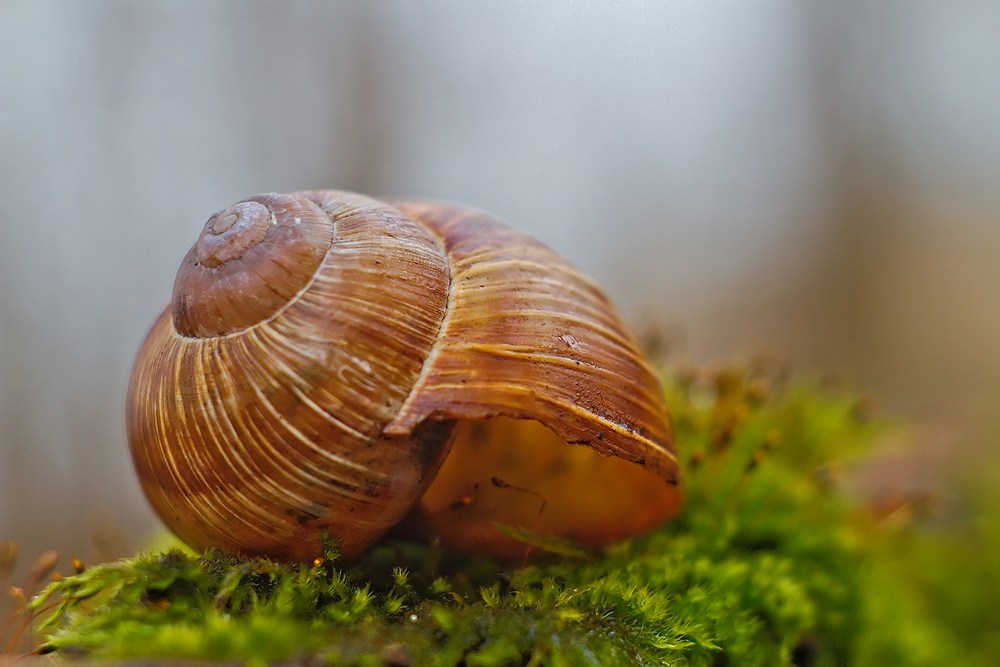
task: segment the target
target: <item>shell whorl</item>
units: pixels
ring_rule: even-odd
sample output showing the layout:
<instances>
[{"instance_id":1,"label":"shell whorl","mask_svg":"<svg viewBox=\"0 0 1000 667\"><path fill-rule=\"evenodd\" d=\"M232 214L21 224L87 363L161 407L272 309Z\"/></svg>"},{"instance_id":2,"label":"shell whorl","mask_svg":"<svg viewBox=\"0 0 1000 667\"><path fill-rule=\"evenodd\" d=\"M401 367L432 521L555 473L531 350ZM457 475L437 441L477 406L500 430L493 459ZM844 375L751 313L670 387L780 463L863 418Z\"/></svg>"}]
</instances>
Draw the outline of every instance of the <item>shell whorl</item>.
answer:
<instances>
[{"instance_id":1,"label":"shell whorl","mask_svg":"<svg viewBox=\"0 0 1000 667\"><path fill-rule=\"evenodd\" d=\"M293 558L316 551L316 536L325 529L342 538L346 555L357 553L398 521L420 495L447 440L450 424L433 424L418 431L412 441L384 438L381 431L405 401L433 344L446 309L449 275L443 253L434 237L390 207L357 195L263 196L280 222L238 259L214 268L196 258L217 217L213 217L179 272L174 303L153 327L136 364L128 400L128 434L140 480L153 506L176 533L195 546L224 546L230 550ZM301 252L302 260L290 263L262 251L297 248L306 216L318 223L325 218L330 240L321 240L322 252ZM311 275L303 275L310 262L316 264ZM274 285L291 275L291 284Z\"/></svg>"},{"instance_id":2,"label":"shell whorl","mask_svg":"<svg viewBox=\"0 0 1000 667\"><path fill-rule=\"evenodd\" d=\"M493 526L494 516L456 517L440 511L452 493L465 493L464 470L488 460L459 437L448 462L455 422L503 417L542 423L559 446L569 442L630 463L608 488L620 506L640 502L649 506L626 521L612 513L597 527L586 515L573 519L574 498L553 531L594 544L643 531L675 513L681 505L679 473L658 381L601 291L540 243L481 213L450 205L421 202L382 203L353 193L321 191L252 197L212 216L178 271L172 304L160 315L139 351L125 407L129 444L143 489L166 524L191 545L303 561L316 554L324 530L340 540L346 557L357 555L406 516L460 546L506 555L510 548ZM471 540L447 535L475 522L483 536ZM501 432L536 437L516 427ZM483 440L502 444L505 434ZM443 463L449 472L434 480Z\"/></svg>"},{"instance_id":3,"label":"shell whorl","mask_svg":"<svg viewBox=\"0 0 1000 667\"><path fill-rule=\"evenodd\" d=\"M174 326L181 335L200 338L225 335L248 328L269 318L293 299L312 279L333 241L334 226L330 217L313 202L303 197L275 194L265 194L250 198L210 217L197 241L184 259L175 282L172 306Z\"/></svg>"}]
</instances>

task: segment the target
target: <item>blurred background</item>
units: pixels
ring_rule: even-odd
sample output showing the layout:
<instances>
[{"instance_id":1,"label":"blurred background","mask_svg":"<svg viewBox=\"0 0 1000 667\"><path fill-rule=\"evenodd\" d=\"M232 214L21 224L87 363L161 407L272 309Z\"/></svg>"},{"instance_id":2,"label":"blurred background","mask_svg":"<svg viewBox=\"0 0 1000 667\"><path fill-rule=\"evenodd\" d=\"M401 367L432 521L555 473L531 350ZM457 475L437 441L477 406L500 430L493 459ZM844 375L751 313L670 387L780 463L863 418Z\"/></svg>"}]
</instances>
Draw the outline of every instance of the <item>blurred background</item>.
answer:
<instances>
[{"instance_id":1,"label":"blurred background","mask_svg":"<svg viewBox=\"0 0 1000 667\"><path fill-rule=\"evenodd\" d=\"M121 403L137 343L168 298L180 260L211 213L253 193L327 187L455 200L488 210L542 239L603 284L637 332L660 338L674 363L702 363L773 352L804 373L844 372L851 387L877 395L882 413L924 426L921 442L941 459L995 455L971 434L999 422L1000 381L1000 4L994 2L486 2L62 2L0 0L0 538L14 538L28 555L49 547L90 560L125 556L159 529L135 482L124 442Z\"/></svg>"}]
</instances>

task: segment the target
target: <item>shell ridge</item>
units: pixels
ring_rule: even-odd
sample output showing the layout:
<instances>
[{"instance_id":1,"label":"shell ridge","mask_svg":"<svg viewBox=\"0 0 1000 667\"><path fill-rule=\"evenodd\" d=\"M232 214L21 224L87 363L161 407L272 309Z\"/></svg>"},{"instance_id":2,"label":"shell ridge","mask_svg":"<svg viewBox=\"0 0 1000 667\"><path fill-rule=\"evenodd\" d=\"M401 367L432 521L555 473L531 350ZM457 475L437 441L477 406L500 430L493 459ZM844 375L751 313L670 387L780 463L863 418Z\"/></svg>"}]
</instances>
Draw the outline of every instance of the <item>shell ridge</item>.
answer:
<instances>
[{"instance_id":1,"label":"shell ridge","mask_svg":"<svg viewBox=\"0 0 1000 667\"><path fill-rule=\"evenodd\" d=\"M446 239L433 226L426 224L421 218L411 218L417 224L424 228L435 239L445 258L448 271L447 298L445 312L439 324L432 346L424 360L420 372L412 386L409 393L402 403L394 418L387 423L383 430L383 435L390 437L396 437L408 435L417 424L409 425L400 425L400 417L409 413L413 401L421 394L424 386L434 370L436 360L443 346L444 338L443 334L447 332L455 309L455 266L451 259Z\"/></svg>"},{"instance_id":2,"label":"shell ridge","mask_svg":"<svg viewBox=\"0 0 1000 667\"><path fill-rule=\"evenodd\" d=\"M330 461L343 468L366 472L365 466L345 459L317 445L280 412L261 387L259 383L248 377L248 383L254 390L260 403L290 435L304 445L307 451L316 455L316 459ZM290 389L298 396L296 381L300 384L306 384L285 361L274 355L259 355L268 358L270 363L278 365L283 374L270 373L276 385ZM310 481L323 488L329 486L313 473L322 474L328 472L315 464L315 459L309 457L306 462L310 464L293 466L309 477ZM355 431L351 434L363 440L365 436ZM345 484L356 486L348 480L340 479ZM261 367L259 371L263 374L270 370ZM265 345L258 343L259 346L266 349Z\"/></svg>"},{"instance_id":3,"label":"shell ridge","mask_svg":"<svg viewBox=\"0 0 1000 667\"><path fill-rule=\"evenodd\" d=\"M223 439L224 442L243 443L227 409L216 409L217 405L222 408L226 402L220 389L221 382L217 379L212 385L209 400L205 400L203 404L207 407L207 411L215 427L212 431L213 438L218 446L216 429L220 432L226 429L234 436L234 440ZM225 364L218 360L213 364L210 360L214 352L205 349L204 353L209 359L208 363L212 368L212 377L222 376L232 387L233 381L232 376ZM259 479L263 478L261 469L254 470L245 462L248 457L238 456L232 457L237 467L245 472L253 479ZM231 458L220 448L228 462Z\"/></svg>"},{"instance_id":4,"label":"shell ridge","mask_svg":"<svg viewBox=\"0 0 1000 667\"><path fill-rule=\"evenodd\" d=\"M198 383L199 403L206 408L208 420L206 425L212 444L232 469L241 469L247 474L249 479L262 479L261 475L256 477L241 455L230 456L223 443L230 442L220 437L222 419L229 420L225 410L216 410L216 400L221 404L223 400L219 388L219 382ZM266 519L268 514L262 510L264 506L261 502L252 502L252 495L258 500L262 497L258 489L254 494L248 494L246 488L234 488L229 491L250 510L251 515ZM197 365L203 369L211 365L211 350L206 346L200 346L194 349L197 354ZM267 534L261 527L261 523L251 521L244 517L236 517L240 524L263 539L267 539ZM228 524L221 527L225 530L230 528ZM202 514L202 519L207 521L207 517ZM217 531L221 526L213 526ZM214 373L207 377L216 377Z\"/></svg>"},{"instance_id":5,"label":"shell ridge","mask_svg":"<svg viewBox=\"0 0 1000 667\"><path fill-rule=\"evenodd\" d=\"M259 453L274 467L274 471L286 479L301 483L306 482L323 486L321 482L307 470L288 457L282 455L274 443L280 441L280 436L271 424L271 436L256 425L249 417L251 413L250 406L245 406L237 413L245 418L240 420L247 443L254 445L253 449L246 447L248 454ZM253 377L247 377L242 385L250 388L257 399L256 404L263 417L265 407L269 412L275 410L260 387L260 383ZM294 491L286 487L281 487L283 494L291 496L300 504L308 504L308 500ZM228 359L224 367L235 367L232 361ZM228 351L224 351L222 356L229 357ZM254 355L243 355L252 359Z\"/></svg>"}]
</instances>

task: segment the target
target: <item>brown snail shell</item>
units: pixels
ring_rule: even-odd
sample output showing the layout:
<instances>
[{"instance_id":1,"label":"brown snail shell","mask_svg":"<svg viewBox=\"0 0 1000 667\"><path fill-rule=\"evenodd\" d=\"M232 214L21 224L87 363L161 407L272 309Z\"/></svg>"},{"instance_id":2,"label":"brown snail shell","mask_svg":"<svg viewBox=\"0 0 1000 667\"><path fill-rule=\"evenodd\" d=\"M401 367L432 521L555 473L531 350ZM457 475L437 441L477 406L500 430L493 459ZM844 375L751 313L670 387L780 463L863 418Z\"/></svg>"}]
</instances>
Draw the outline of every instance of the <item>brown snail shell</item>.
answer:
<instances>
[{"instance_id":1,"label":"brown snail shell","mask_svg":"<svg viewBox=\"0 0 1000 667\"><path fill-rule=\"evenodd\" d=\"M178 536L191 545L299 561L315 557L324 530L341 541L345 557L355 557L402 520L454 547L505 557L524 549L497 529L497 521L596 546L648 530L676 513L681 505L679 472L657 378L599 288L540 243L482 213L452 205L412 201L382 203L354 193L325 191L254 196L211 217L178 272L172 303L157 319L138 353L125 405L128 440L141 485L155 510Z\"/></svg>"}]
</instances>

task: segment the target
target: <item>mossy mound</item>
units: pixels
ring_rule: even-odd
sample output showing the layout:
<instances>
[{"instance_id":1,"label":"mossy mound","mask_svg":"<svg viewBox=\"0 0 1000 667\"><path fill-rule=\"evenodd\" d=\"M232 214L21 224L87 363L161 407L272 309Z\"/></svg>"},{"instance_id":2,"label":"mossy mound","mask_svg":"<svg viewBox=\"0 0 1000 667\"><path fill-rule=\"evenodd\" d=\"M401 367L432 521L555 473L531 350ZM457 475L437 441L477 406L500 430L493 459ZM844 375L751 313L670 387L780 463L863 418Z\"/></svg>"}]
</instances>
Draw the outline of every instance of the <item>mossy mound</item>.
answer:
<instances>
[{"instance_id":1,"label":"mossy mound","mask_svg":"<svg viewBox=\"0 0 1000 667\"><path fill-rule=\"evenodd\" d=\"M514 526L508 530L545 555L520 568L447 553L432 545L389 540L358 565L343 566L328 543L312 565L291 565L172 550L91 568L53 584L32 605L50 615L42 651L99 659L169 658L268 662L297 660L338 665L842 665L897 645L892 637L867 640L865 614L873 605L867 593L874 525L841 487L839 470L867 451L881 427L865 419L864 402L816 383L787 383L772 373L745 367L669 377L667 390L686 476L687 505L681 517L651 534L592 555L572 545L537 539Z\"/></svg>"}]
</instances>

